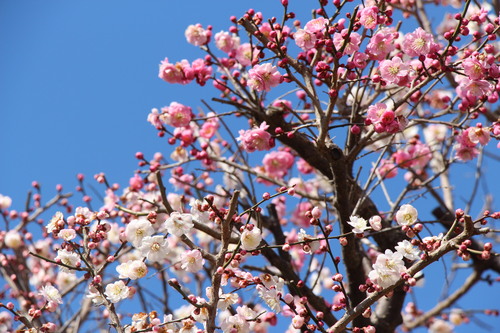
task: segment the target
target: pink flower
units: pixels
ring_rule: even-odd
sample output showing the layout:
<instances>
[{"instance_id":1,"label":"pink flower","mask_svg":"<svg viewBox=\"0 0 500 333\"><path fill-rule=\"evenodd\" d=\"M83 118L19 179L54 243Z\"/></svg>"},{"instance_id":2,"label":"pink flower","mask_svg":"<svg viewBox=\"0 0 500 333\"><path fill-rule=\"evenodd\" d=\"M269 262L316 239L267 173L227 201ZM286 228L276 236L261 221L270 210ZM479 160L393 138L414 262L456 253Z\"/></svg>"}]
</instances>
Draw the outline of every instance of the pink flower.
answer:
<instances>
[{"instance_id":1,"label":"pink flower","mask_svg":"<svg viewBox=\"0 0 500 333\"><path fill-rule=\"evenodd\" d=\"M294 158L292 154L288 152L284 151L273 151L273 152L266 154L263 159L264 168L266 173L270 176L276 178L282 178L287 174L289 169L293 166L294 162Z\"/></svg>"},{"instance_id":2,"label":"pink flower","mask_svg":"<svg viewBox=\"0 0 500 333\"><path fill-rule=\"evenodd\" d=\"M254 128L250 130L240 130L239 132L240 136L236 139L241 142L240 147L248 152L268 150L274 146L274 140L270 134L267 130L269 127L265 121L257 128Z\"/></svg>"},{"instance_id":3,"label":"pink flower","mask_svg":"<svg viewBox=\"0 0 500 333\"><path fill-rule=\"evenodd\" d=\"M209 40L211 34L210 30L204 30L200 24L195 24L197 25L189 25L185 32L185 36L188 42L193 45L196 46L201 46L207 44Z\"/></svg>"},{"instance_id":4,"label":"pink flower","mask_svg":"<svg viewBox=\"0 0 500 333\"><path fill-rule=\"evenodd\" d=\"M494 88L492 84L485 80L472 80L468 78L464 78L459 82L459 86L456 89L457 93L462 99L474 102L477 98L481 98L481 97L490 95Z\"/></svg>"},{"instance_id":5,"label":"pink flower","mask_svg":"<svg viewBox=\"0 0 500 333\"><path fill-rule=\"evenodd\" d=\"M203 59L196 59L196 60L192 62L192 70L193 70L196 81L200 86L204 86L205 84L210 78L212 74L212 67L208 66L207 65Z\"/></svg>"},{"instance_id":6,"label":"pink flower","mask_svg":"<svg viewBox=\"0 0 500 333\"><path fill-rule=\"evenodd\" d=\"M395 49L395 46L393 42L396 34L396 37L398 33L393 31L393 30L388 28L384 28L375 34L370 40L369 44L367 45L366 52L370 55L371 59L378 60L383 60L389 53Z\"/></svg>"},{"instance_id":7,"label":"pink flower","mask_svg":"<svg viewBox=\"0 0 500 333\"><path fill-rule=\"evenodd\" d=\"M384 60L380 63L379 67L381 76L384 80L388 82L400 85L405 85L408 79L409 66L405 63L398 57L394 57L390 60Z\"/></svg>"},{"instance_id":8,"label":"pink flower","mask_svg":"<svg viewBox=\"0 0 500 333\"><path fill-rule=\"evenodd\" d=\"M346 43L345 50L344 48L343 54L351 55L355 52L359 50L359 47L361 39L359 34L355 32L348 33L348 29L344 29L339 33L335 33L333 39L334 45L337 50L340 50L344 45ZM347 44L346 41L347 39Z\"/></svg>"},{"instance_id":9,"label":"pink flower","mask_svg":"<svg viewBox=\"0 0 500 333\"><path fill-rule=\"evenodd\" d=\"M195 273L201 270L202 269L205 262L205 258L204 260L201 253L198 249L194 249L183 253L181 256L181 268L186 271L189 272Z\"/></svg>"},{"instance_id":10,"label":"pink flower","mask_svg":"<svg viewBox=\"0 0 500 333\"><path fill-rule=\"evenodd\" d=\"M383 159L382 159L377 169L378 174L383 178L384 178L388 179L393 178L397 175L398 171L398 170L395 164L389 160Z\"/></svg>"},{"instance_id":11,"label":"pink flower","mask_svg":"<svg viewBox=\"0 0 500 333\"><path fill-rule=\"evenodd\" d=\"M487 73L486 68L483 63L480 62L477 58L473 57L470 57L464 60L463 59L462 65L464 69L465 74L472 80L479 80L484 79Z\"/></svg>"},{"instance_id":12,"label":"pink flower","mask_svg":"<svg viewBox=\"0 0 500 333\"><path fill-rule=\"evenodd\" d=\"M277 68L270 63L266 63L262 65L256 65L248 71L249 77L247 84L251 88L257 91L270 91L271 88L276 86L281 83L283 79L282 75L278 72Z\"/></svg>"},{"instance_id":13,"label":"pink flower","mask_svg":"<svg viewBox=\"0 0 500 333\"><path fill-rule=\"evenodd\" d=\"M377 24L378 16L378 8L375 6L370 6L372 7L367 7L363 8L359 14L359 22L367 29L372 29L376 28Z\"/></svg>"},{"instance_id":14,"label":"pink flower","mask_svg":"<svg viewBox=\"0 0 500 333\"><path fill-rule=\"evenodd\" d=\"M434 51L437 45L434 41L432 34L426 32L419 26L413 33L409 33L405 35L404 41L402 47L404 52L410 56L415 56L426 55Z\"/></svg>"},{"instance_id":15,"label":"pink flower","mask_svg":"<svg viewBox=\"0 0 500 333\"><path fill-rule=\"evenodd\" d=\"M161 123L159 110L155 108L154 107L149 115L148 113L147 121L153 125L157 129L162 129L162 123Z\"/></svg>"},{"instance_id":16,"label":"pink flower","mask_svg":"<svg viewBox=\"0 0 500 333\"><path fill-rule=\"evenodd\" d=\"M200 136L204 138L208 139L212 138L215 134L219 127L219 120L213 112L209 112L206 117L211 117L204 122L199 132Z\"/></svg>"},{"instance_id":17,"label":"pink flower","mask_svg":"<svg viewBox=\"0 0 500 333\"><path fill-rule=\"evenodd\" d=\"M193 117L192 111L190 107L181 104L176 102L171 102L170 106L162 108L162 118L165 123L170 125L174 127L183 127L188 126Z\"/></svg>"},{"instance_id":18,"label":"pink flower","mask_svg":"<svg viewBox=\"0 0 500 333\"><path fill-rule=\"evenodd\" d=\"M228 32L221 31L221 32L215 34L215 46L224 52L228 53L234 50L240 45L240 41L239 37L233 35Z\"/></svg>"},{"instance_id":19,"label":"pink flower","mask_svg":"<svg viewBox=\"0 0 500 333\"><path fill-rule=\"evenodd\" d=\"M175 83L186 84L190 82L194 79L194 72L190 66L189 62L187 60L183 60L174 64L168 62L168 58L166 58L160 63L159 70L159 78L160 78L169 83Z\"/></svg>"},{"instance_id":20,"label":"pink flower","mask_svg":"<svg viewBox=\"0 0 500 333\"><path fill-rule=\"evenodd\" d=\"M252 65L252 61L258 59L258 55L259 51L252 49L251 45L249 43L245 43L237 47L235 57L238 62L243 66L247 66Z\"/></svg>"},{"instance_id":21,"label":"pink flower","mask_svg":"<svg viewBox=\"0 0 500 333\"><path fill-rule=\"evenodd\" d=\"M469 127L466 131L468 134L468 138L472 143L476 144L478 143L484 146L485 145L490 141L490 133L488 128L485 128L481 126L476 126L474 127Z\"/></svg>"},{"instance_id":22,"label":"pink flower","mask_svg":"<svg viewBox=\"0 0 500 333\"><path fill-rule=\"evenodd\" d=\"M329 24L329 22L326 18L322 17L318 17L320 18L313 19L306 23L305 27L304 28L306 31L314 34L315 33L324 31Z\"/></svg>"},{"instance_id":23,"label":"pink flower","mask_svg":"<svg viewBox=\"0 0 500 333\"><path fill-rule=\"evenodd\" d=\"M313 49L317 40L316 35L303 29L299 29L293 35L296 45L305 51L307 51Z\"/></svg>"}]
</instances>

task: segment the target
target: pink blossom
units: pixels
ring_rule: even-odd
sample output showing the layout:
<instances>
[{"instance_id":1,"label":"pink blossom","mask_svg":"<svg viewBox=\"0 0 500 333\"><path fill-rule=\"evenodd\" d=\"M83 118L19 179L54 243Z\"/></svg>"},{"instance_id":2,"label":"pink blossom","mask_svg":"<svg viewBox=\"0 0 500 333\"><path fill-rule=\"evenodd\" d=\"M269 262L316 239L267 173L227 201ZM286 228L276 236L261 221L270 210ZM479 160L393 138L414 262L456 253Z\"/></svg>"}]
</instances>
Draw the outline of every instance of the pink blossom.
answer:
<instances>
[{"instance_id":1,"label":"pink blossom","mask_svg":"<svg viewBox=\"0 0 500 333\"><path fill-rule=\"evenodd\" d=\"M161 123L159 110L155 108L154 108L150 111L152 112L148 114L147 121L153 125L157 129L162 129L162 123Z\"/></svg>"},{"instance_id":2,"label":"pink blossom","mask_svg":"<svg viewBox=\"0 0 500 333\"><path fill-rule=\"evenodd\" d=\"M228 32L221 31L221 32L215 34L215 46L224 52L228 53L234 50L240 45L240 41L239 37L233 35Z\"/></svg>"},{"instance_id":3,"label":"pink blossom","mask_svg":"<svg viewBox=\"0 0 500 333\"><path fill-rule=\"evenodd\" d=\"M432 34L426 32L419 26L414 32L406 34L404 40L402 47L404 52L410 56L414 57L415 56L426 55L430 53L435 50L438 46L434 41Z\"/></svg>"},{"instance_id":4,"label":"pink blossom","mask_svg":"<svg viewBox=\"0 0 500 333\"><path fill-rule=\"evenodd\" d=\"M215 115L213 112L207 113L207 117L211 117L204 122L199 132L200 136L204 138L208 139L212 138L215 134L219 127L219 119Z\"/></svg>"},{"instance_id":5,"label":"pink blossom","mask_svg":"<svg viewBox=\"0 0 500 333\"><path fill-rule=\"evenodd\" d=\"M192 62L192 70L194 71L194 75L197 83L201 86L204 86L207 81L211 78L212 72L212 67L207 65L203 59L197 59Z\"/></svg>"},{"instance_id":6,"label":"pink blossom","mask_svg":"<svg viewBox=\"0 0 500 333\"><path fill-rule=\"evenodd\" d=\"M380 133L385 132L392 133L396 133L403 130L406 125L406 119L401 116L396 116L395 112L387 109L387 105L383 103L378 103L368 107L366 122L373 125L376 132Z\"/></svg>"},{"instance_id":7,"label":"pink blossom","mask_svg":"<svg viewBox=\"0 0 500 333\"><path fill-rule=\"evenodd\" d=\"M180 140L181 140L181 144L183 147L187 147L195 141L195 136L193 129L190 127L176 127L174 131L174 137Z\"/></svg>"},{"instance_id":8,"label":"pink blossom","mask_svg":"<svg viewBox=\"0 0 500 333\"><path fill-rule=\"evenodd\" d=\"M164 122L174 127L183 127L187 126L193 117L192 111L190 107L181 104L176 102L171 102L170 106L162 108L162 115L161 117Z\"/></svg>"},{"instance_id":9,"label":"pink blossom","mask_svg":"<svg viewBox=\"0 0 500 333\"><path fill-rule=\"evenodd\" d=\"M389 53L395 49L394 41L394 36L398 34L398 33L389 28L384 28L378 32L371 38L369 43L367 46L366 51L372 59L377 60L383 60Z\"/></svg>"},{"instance_id":10,"label":"pink blossom","mask_svg":"<svg viewBox=\"0 0 500 333\"><path fill-rule=\"evenodd\" d=\"M313 19L306 23L305 27L304 28L306 31L314 34L315 33L324 31L329 24L329 22L326 18L322 17L318 17L320 18Z\"/></svg>"},{"instance_id":11,"label":"pink blossom","mask_svg":"<svg viewBox=\"0 0 500 333\"><path fill-rule=\"evenodd\" d=\"M268 150L274 146L274 140L266 129L270 128L264 120L258 128L254 128L250 130L240 130L239 132L240 136L236 139L241 142L240 144L241 148L248 152L252 152L256 150L262 151L264 150Z\"/></svg>"},{"instance_id":12,"label":"pink blossom","mask_svg":"<svg viewBox=\"0 0 500 333\"><path fill-rule=\"evenodd\" d=\"M250 43L245 43L237 47L235 57L238 62L243 66L247 66L252 65L252 61L258 59L258 54L259 52L251 47Z\"/></svg>"},{"instance_id":13,"label":"pink blossom","mask_svg":"<svg viewBox=\"0 0 500 333\"><path fill-rule=\"evenodd\" d=\"M385 60L381 61L379 67L382 78L387 82L396 84L401 85L405 85L408 79L409 66L405 63L398 57L394 57L390 60Z\"/></svg>"},{"instance_id":14,"label":"pink blossom","mask_svg":"<svg viewBox=\"0 0 500 333\"><path fill-rule=\"evenodd\" d=\"M479 80L484 79L486 74L487 74L486 68L483 63L479 61L476 57L470 57L464 60L463 59L462 65L464 69L465 74L472 80Z\"/></svg>"},{"instance_id":15,"label":"pink blossom","mask_svg":"<svg viewBox=\"0 0 500 333\"><path fill-rule=\"evenodd\" d=\"M389 160L385 159L382 159L377 169L378 174L383 178L384 178L388 179L393 178L397 175L398 171L398 170L395 164Z\"/></svg>"},{"instance_id":16,"label":"pink blossom","mask_svg":"<svg viewBox=\"0 0 500 333\"><path fill-rule=\"evenodd\" d=\"M314 49L317 39L315 34L310 32L303 29L299 29L294 33L293 37L297 46L306 51L313 49Z\"/></svg>"},{"instance_id":17,"label":"pink blossom","mask_svg":"<svg viewBox=\"0 0 500 333\"><path fill-rule=\"evenodd\" d=\"M357 50L358 52L361 39L359 34L355 32L351 32L349 35L347 29L343 29L340 33L335 33L333 40L335 48L339 50L346 44L344 49L343 54L353 55ZM347 38L347 43L345 42Z\"/></svg>"},{"instance_id":18,"label":"pink blossom","mask_svg":"<svg viewBox=\"0 0 500 333\"><path fill-rule=\"evenodd\" d=\"M165 81L169 83L175 83L186 84L191 82L194 78L194 74L195 74L187 60L183 60L174 64L168 62L168 58L165 58L161 63L159 67L159 77Z\"/></svg>"},{"instance_id":19,"label":"pink blossom","mask_svg":"<svg viewBox=\"0 0 500 333\"><path fill-rule=\"evenodd\" d=\"M369 56L365 53L356 52L353 57L352 60L353 64L358 68L363 69L367 66L367 61L369 60Z\"/></svg>"},{"instance_id":20,"label":"pink blossom","mask_svg":"<svg viewBox=\"0 0 500 333\"><path fill-rule=\"evenodd\" d=\"M371 7L367 7L363 8L359 14L359 22L367 29L372 29L376 28L377 24L378 16L378 7L374 6L369 6Z\"/></svg>"},{"instance_id":21,"label":"pink blossom","mask_svg":"<svg viewBox=\"0 0 500 333\"><path fill-rule=\"evenodd\" d=\"M256 65L248 71L249 77L247 84L251 88L257 91L270 91L271 88L276 86L283 81L282 75L278 72L277 68L270 63L266 63L261 65Z\"/></svg>"},{"instance_id":22,"label":"pink blossom","mask_svg":"<svg viewBox=\"0 0 500 333\"><path fill-rule=\"evenodd\" d=\"M201 46L207 44L209 40L211 34L209 30L204 30L200 24L195 24L197 25L189 25L185 32L185 36L188 42L193 45L196 46Z\"/></svg>"},{"instance_id":23,"label":"pink blossom","mask_svg":"<svg viewBox=\"0 0 500 333\"><path fill-rule=\"evenodd\" d=\"M485 145L490 141L490 133L488 128L485 128L481 126L477 126L473 127L469 127L466 131L468 134L469 141L475 144L479 143L480 144L484 146Z\"/></svg>"},{"instance_id":24,"label":"pink blossom","mask_svg":"<svg viewBox=\"0 0 500 333\"><path fill-rule=\"evenodd\" d=\"M477 98L481 98L488 95L492 93L493 89L494 88L492 84L485 80L472 80L468 78L464 78L459 82L459 86L456 89L457 93L462 99L474 102Z\"/></svg>"},{"instance_id":25,"label":"pink blossom","mask_svg":"<svg viewBox=\"0 0 500 333\"><path fill-rule=\"evenodd\" d=\"M292 154L288 152L284 151L273 151L273 152L266 154L263 159L264 168L266 173L270 176L276 178L282 178L287 174L289 169L293 166L294 162L294 158Z\"/></svg>"}]
</instances>

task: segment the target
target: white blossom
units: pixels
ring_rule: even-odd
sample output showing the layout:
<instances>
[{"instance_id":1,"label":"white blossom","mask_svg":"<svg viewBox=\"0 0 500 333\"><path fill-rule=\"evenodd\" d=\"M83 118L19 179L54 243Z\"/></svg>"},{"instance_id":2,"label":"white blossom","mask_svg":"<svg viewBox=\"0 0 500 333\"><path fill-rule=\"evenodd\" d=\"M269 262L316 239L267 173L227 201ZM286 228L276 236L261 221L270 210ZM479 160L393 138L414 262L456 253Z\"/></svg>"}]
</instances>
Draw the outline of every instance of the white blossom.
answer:
<instances>
[{"instance_id":1,"label":"white blossom","mask_svg":"<svg viewBox=\"0 0 500 333\"><path fill-rule=\"evenodd\" d=\"M116 271L120 274L118 278L127 278L133 280L137 279L142 278L147 274L148 270L146 264L141 260L130 260L121 264L116 267Z\"/></svg>"},{"instance_id":2,"label":"white blossom","mask_svg":"<svg viewBox=\"0 0 500 333\"><path fill-rule=\"evenodd\" d=\"M127 241L132 242L133 246L137 248L141 246L142 241L144 237L150 236L155 232L154 229L149 221L145 219L137 219L130 221L126 228L125 233Z\"/></svg>"},{"instance_id":3,"label":"white blossom","mask_svg":"<svg viewBox=\"0 0 500 333\"><path fill-rule=\"evenodd\" d=\"M61 265L59 266L61 270L67 272L71 271L73 270L65 266L76 267L80 264L80 259L77 253L68 251L64 249L62 249L57 251L57 255L55 259L57 261L59 261L66 266Z\"/></svg>"},{"instance_id":4,"label":"white blossom","mask_svg":"<svg viewBox=\"0 0 500 333\"><path fill-rule=\"evenodd\" d=\"M305 242L305 244L303 244L303 249L305 253L311 254L315 252L319 249L321 245L319 241L309 241L316 238L312 236L307 234L304 229L301 228L297 236L298 243L299 242ZM309 249L307 252L304 248L304 245L308 245Z\"/></svg>"},{"instance_id":5,"label":"white blossom","mask_svg":"<svg viewBox=\"0 0 500 333\"><path fill-rule=\"evenodd\" d=\"M57 227L60 221L62 225L64 225L63 214L59 211L55 213L55 214L51 219L47 225L46 228L47 233L52 233Z\"/></svg>"},{"instance_id":6,"label":"white blossom","mask_svg":"<svg viewBox=\"0 0 500 333\"><path fill-rule=\"evenodd\" d=\"M404 204L406 205L402 205L396 214L396 220L399 225L404 226L408 226L413 224L417 221L418 215L418 211L412 206L408 204Z\"/></svg>"},{"instance_id":7,"label":"white blossom","mask_svg":"<svg viewBox=\"0 0 500 333\"><path fill-rule=\"evenodd\" d=\"M58 237L63 239L65 241L69 241L75 238L76 236L76 231L73 229L63 229L59 231L58 236Z\"/></svg>"},{"instance_id":8,"label":"white blossom","mask_svg":"<svg viewBox=\"0 0 500 333\"><path fill-rule=\"evenodd\" d=\"M255 249L259 246L262 239L261 231L259 228L255 227L251 230L246 229L242 232L241 237L241 245L244 250L251 251Z\"/></svg>"},{"instance_id":9,"label":"white blossom","mask_svg":"<svg viewBox=\"0 0 500 333\"><path fill-rule=\"evenodd\" d=\"M373 269L374 270L370 271L368 277L375 283L384 288L394 285L401 277L401 273L403 273L406 269L402 260L403 256L400 252L392 252L391 250L387 249L384 254L378 254L375 264L372 265Z\"/></svg>"},{"instance_id":10,"label":"white blossom","mask_svg":"<svg viewBox=\"0 0 500 333\"><path fill-rule=\"evenodd\" d=\"M353 230L352 231L356 234L362 234L365 230L369 228L366 220L360 217L356 216L350 216L350 221L346 222L353 227Z\"/></svg>"},{"instance_id":11,"label":"white blossom","mask_svg":"<svg viewBox=\"0 0 500 333\"><path fill-rule=\"evenodd\" d=\"M372 229L376 231L377 231L381 230L383 226L382 225L382 220L380 216L376 215L374 216L373 216L369 219L369 223Z\"/></svg>"},{"instance_id":12,"label":"white blossom","mask_svg":"<svg viewBox=\"0 0 500 333\"><path fill-rule=\"evenodd\" d=\"M201 270L202 269L205 262L200 251L196 249L185 252L185 253L182 254L181 259L181 268L186 271L189 272L195 273Z\"/></svg>"},{"instance_id":13,"label":"white blossom","mask_svg":"<svg viewBox=\"0 0 500 333\"><path fill-rule=\"evenodd\" d=\"M165 259L169 252L168 241L164 236L160 235L154 236L147 236L143 238L141 246L137 249L141 252L141 255L145 256L149 261L154 262L160 262Z\"/></svg>"},{"instance_id":14,"label":"white blossom","mask_svg":"<svg viewBox=\"0 0 500 333\"><path fill-rule=\"evenodd\" d=\"M242 316L238 314L232 316L230 316L224 319L221 324L221 328L224 333L249 333L250 331L250 326L246 319Z\"/></svg>"},{"instance_id":15,"label":"white blossom","mask_svg":"<svg viewBox=\"0 0 500 333\"><path fill-rule=\"evenodd\" d=\"M431 333L453 333L453 330L454 326L448 322L440 319L435 318L431 325L430 324L428 332Z\"/></svg>"},{"instance_id":16,"label":"white blossom","mask_svg":"<svg viewBox=\"0 0 500 333\"><path fill-rule=\"evenodd\" d=\"M12 202L12 200L9 196L5 196L1 194L0 195L0 210L7 209L11 206Z\"/></svg>"},{"instance_id":17,"label":"white blossom","mask_svg":"<svg viewBox=\"0 0 500 333\"><path fill-rule=\"evenodd\" d=\"M419 257L419 249L413 246L408 240L405 240L401 242L398 242L398 244L395 248L397 252L401 253L404 257L410 260L417 260Z\"/></svg>"},{"instance_id":18,"label":"white blossom","mask_svg":"<svg viewBox=\"0 0 500 333\"><path fill-rule=\"evenodd\" d=\"M16 249L22 246L23 244L22 236L21 235L18 231L14 230L10 230L5 234L4 239L4 243L7 247L12 249Z\"/></svg>"},{"instance_id":19,"label":"white blossom","mask_svg":"<svg viewBox=\"0 0 500 333\"><path fill-rule=\"evenodd\" d=\"M281 311L280 298L283 295L277 289L273 288L269 289L262 285L258 285L257 288L259 295L274 312L278 313Z\"/></svg>"},{"instance_id":20,"label":"white blossom","mask_svg":"<svg viewBox=\"0 0 500 333\"><path fill-rule=\"evenodd\" d=\"M63 303L61 295L59 291L53 286L49 284L45 286L43 286L40 290L39 295L43 296L47 302L52 302L61 304Z\"/></svg>"},{"instance_id":21,"label":"white blossom","mask_svg":"<svg viewBox=\"0 0 500 333\"><path fill-rule=\"evenodd\" d=\"M86 297L91 299L93 304L97 306L105 303L105 298L100 294L96 288L90 285L89 287L89 291Z\"/></svg>"},{"instance_id":22,"label":"white blossom","mask_svg":"<svg viewBox=\"0 0 500 333\"><path fill-rule=\"evenodd\" d=\"M120 280L113 283L111 283L106 286L104 294L105 294L107 299L112 303L116 303L128 297L129 295L129 289L122 280Z\"/></svg>"},{"instance_id":23,"label":"white blossom","mask_svg":"<svg viewBox=\"0 0 500 333\"><path fill-rule=\"evenodd\" d=\"M194 225L192 221L193 217L191 214L180 213L178 212L174 212L170 214L170 217L163 223L168 232L169 233L179 237L190 232Z\"/></svg>"}]
</instances>

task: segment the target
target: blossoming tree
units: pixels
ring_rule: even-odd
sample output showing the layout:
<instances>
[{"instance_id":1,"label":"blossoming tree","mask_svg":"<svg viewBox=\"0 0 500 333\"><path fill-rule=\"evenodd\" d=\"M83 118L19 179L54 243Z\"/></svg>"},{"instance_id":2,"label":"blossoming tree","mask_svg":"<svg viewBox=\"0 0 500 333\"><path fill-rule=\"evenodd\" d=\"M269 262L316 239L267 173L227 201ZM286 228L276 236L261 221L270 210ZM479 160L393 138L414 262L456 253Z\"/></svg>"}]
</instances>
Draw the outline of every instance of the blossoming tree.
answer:
<instances>
[{"instance_id":1,"label":"blossoming tree","mask_svg":"<svg viewBox=\"0 0 500 333\"><path fill-rule=\"evenodd\" d=\"M297 21L292 4L282 0L283 16L268 17L251 9L239 18L232 17L229 29L214 33L212 26L190 25L186 30L186 41L207 53L203 59L172 62L166 57L159 66L159 78L171 84L198 84L214 91L214 99L198 110L176 101L160 109L153 109L147 119L172 148L149 157L137 152L139 168L125 188L109 183L104 173L94 177L103 186L104 200L99 210L91 207L83 175L77 176L86 206L72 206L69 195L59 188L57 196L45 202L37 182L24 210L15 210L8 195L0 195L0 205L5 227L0 233L1 276L6 286L1 293L0 332L76 332L85 328L130 332L267 332L274 324L289 332L378 332L409 331L427 326L431 332L451 332L455 326L480 316L483 321L499 312L473 304L468 308L455 306L475 286L486 282L497 289L500 260L494 248L499 241L495 222L500 216L486 199L483 208L475 202L477 184L489 176L480 168L484 160L498 154L490 142L500 139L499 79L498 52L499 9L469 1L455 1L446 10L455 10L435 30L427 14L436 9L427 1L319 1L308 21ZM452 271L464 270L469 275L432 307L422 308L413 300L429 292L422 284L429 269L439 261L450 261ZM470 198L463 199L454 189L456 173L465 163L477 167Z\"/></svg>"}]
</instances>

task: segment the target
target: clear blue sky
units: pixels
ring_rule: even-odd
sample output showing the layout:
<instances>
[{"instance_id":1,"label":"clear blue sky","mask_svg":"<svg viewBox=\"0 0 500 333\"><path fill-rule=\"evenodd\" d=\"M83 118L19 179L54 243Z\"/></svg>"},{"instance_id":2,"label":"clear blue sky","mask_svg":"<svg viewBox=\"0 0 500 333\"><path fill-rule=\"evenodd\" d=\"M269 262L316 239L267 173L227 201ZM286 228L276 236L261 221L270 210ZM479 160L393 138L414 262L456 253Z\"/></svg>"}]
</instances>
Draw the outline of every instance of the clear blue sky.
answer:
<instances>
[{"instance_id":1,"label":"clear blue sky","mask_svg":"<svg viewBox=\"0 0 500 333\"><path fill-rule=\"evenodd\" d=\"M201 98L209 99L213 90L200 88L194 84L188 86L170 85L157 78L159 62L166 57L173 61L184 59L192 60L203 55L198 49L185 41L184 32L189 23L213 24L215 32L229 28L229 15L240 16L250 7L264 12L267 16L280 14L281 5L278 0L251 0L175 1L86 0L82 1L54 0L0 1L0 124L1 161L0 166L0 194L9 195L14 201L14 209L22 209L27 191L32 181L37 180L42 184L44 193L53 193L57 183L72 191L76 184L75 175L82 172L89 178L99 172L106 172L110 181L126 186L138 164L133 154L140 150L150 156L157 151L167 152L168 144L156 137L156 132L146 120L147 115L152 107L161 107L177 101L195 108L201 105ZM472 327L465 325L463 332ZM301 15L307 17L309 9ZM301 0L290 3L305 3Z\"/></svg>"}]
</instances>

